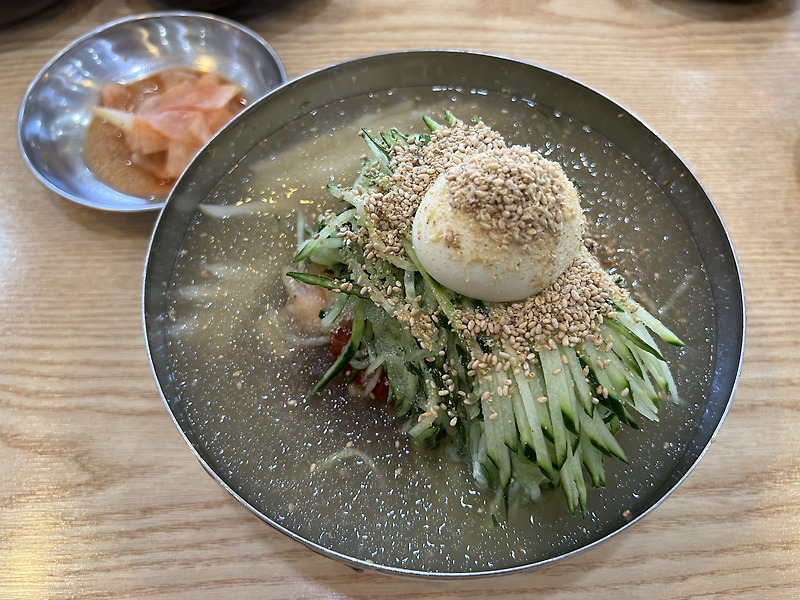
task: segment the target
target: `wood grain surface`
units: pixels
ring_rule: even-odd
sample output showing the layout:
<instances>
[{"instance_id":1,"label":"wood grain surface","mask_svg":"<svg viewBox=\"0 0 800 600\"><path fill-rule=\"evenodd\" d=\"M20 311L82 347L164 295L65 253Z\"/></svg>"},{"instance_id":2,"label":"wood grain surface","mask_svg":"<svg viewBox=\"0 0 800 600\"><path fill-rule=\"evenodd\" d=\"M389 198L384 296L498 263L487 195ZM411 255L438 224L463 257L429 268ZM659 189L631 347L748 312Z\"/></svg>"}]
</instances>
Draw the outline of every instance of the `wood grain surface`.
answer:
<instances>
[{"instance_id":1,"label":"wood grain surface","mask_svg":"<svg viewBox=\"0 0 800 600\"><path fill-rule=\"evenodd\" d=\"M423 581L356 572L310 551L259 521L208 476L185 444L162 406L147 360L140 316L143 263L156 214L110 214L76 205L45 189L29 172L16 145L16 117L27 85L47 60L76 37L114 18L165 8L165 4L140 0L71 0L0 31L0 350L0 598L185 599L553 598L644 598L651 600L791 599L800 597L800 375L800 233L800 6L794 0L734 1L710 0L486 0L375 2L360 0L313 0L243 5L231 14L263 35L278 52L291 78L350 57L402 49L439 48L479 50L533 62L574 77L616 99L661 134L692 168L715 202L737 250L747 295L748 329L745 363L735 400L720 433L695 471L666 502L629 530L584 553L534 572L471 581Z\"/></svg>"}]
</instances>

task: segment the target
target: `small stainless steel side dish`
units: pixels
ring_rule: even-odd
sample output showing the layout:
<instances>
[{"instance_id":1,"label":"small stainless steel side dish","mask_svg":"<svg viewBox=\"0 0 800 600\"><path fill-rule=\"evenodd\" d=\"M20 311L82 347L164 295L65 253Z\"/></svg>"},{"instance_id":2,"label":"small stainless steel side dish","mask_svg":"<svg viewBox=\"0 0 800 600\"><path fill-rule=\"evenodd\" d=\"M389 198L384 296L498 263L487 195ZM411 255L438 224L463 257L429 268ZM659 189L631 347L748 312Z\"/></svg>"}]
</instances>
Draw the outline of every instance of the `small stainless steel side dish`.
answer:
<instances>
[{"instance_id":1,"label":"small stainless steel side dish","mask_svg":"<svg viewBox=\"0 0 800 600\"><path fill-rule=\"evenodd\" d=\"M99 103L101 86L111 83L128 83L168 69L183 68L213 72L242 86L244 94L253 102L284 82L286 78L284 69L277 55L265 40L251 30L223 17L199 13L170 11L141 14L111 22L79 38L53 57L33 80L25 95L18 117L18 143L24 159L35 176L49 189L72 201L94 208L112 211L139 211L161 209L165 198L142 198L120 192L99 179L86 164L83 147L86 130L93 117L91 109Z\"/></svg>"}]
</instances>

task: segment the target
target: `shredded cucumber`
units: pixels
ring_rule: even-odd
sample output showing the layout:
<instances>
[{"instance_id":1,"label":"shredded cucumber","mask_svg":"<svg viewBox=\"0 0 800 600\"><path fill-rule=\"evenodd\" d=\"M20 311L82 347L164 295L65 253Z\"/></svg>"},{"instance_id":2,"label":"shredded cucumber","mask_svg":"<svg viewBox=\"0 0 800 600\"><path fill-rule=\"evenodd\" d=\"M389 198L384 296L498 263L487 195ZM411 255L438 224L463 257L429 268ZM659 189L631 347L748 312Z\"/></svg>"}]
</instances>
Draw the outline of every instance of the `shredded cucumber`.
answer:
<instances>
[{"instance_id":1,"label":"shredded cucumber","mask_svg":"<svg viewBox=\"0 0 800 600\"><path fill-rule=\"evenodd\" d=\"M663 323L625 296L609 298L609 312L598 326L603 343L584 340L570 346L553 343L529 347L525 369L505 366L512 350L485 336L471 339L464 335L463 310L487 310L487 305L456 294L433 279L420 264L409 238L402 239L405 256L382 252L379 242L372 243L370 252L360 241L373 225L365 212L364 190L389 190L396 147L428 144L428 134L408 136L394 129L377 136L361 132L370 154L352 187L329 186L329 192L343 202L341 212L323 215L316 229L300 242L295 263L314 263L328 269L327 276L294 271L286 275L307 284L332 290L329 306L320 319L326 331L345 315L352 320L352 334L343 351L314 389L320 389L345 369L365 366L369 376L385 372L397 415L408 420L404 429L421 450L444 441L457 446L478 484L494 489L494 519L500 521L516 495L536 501L544 488L561 488L570 514L587 514L587 486L605 486L604 456L630 460L615 437L622 425L638 429L636 418L657 420L663 398L677 399L675 380L651 333L671 344L684 344ZM423 121L431 132L464 125L448 111L442 124L425 114ZM433 325L428 331L418 324L424 321ZM475 363L490 362L477 370Z\"/></svg>"}]
</instances>

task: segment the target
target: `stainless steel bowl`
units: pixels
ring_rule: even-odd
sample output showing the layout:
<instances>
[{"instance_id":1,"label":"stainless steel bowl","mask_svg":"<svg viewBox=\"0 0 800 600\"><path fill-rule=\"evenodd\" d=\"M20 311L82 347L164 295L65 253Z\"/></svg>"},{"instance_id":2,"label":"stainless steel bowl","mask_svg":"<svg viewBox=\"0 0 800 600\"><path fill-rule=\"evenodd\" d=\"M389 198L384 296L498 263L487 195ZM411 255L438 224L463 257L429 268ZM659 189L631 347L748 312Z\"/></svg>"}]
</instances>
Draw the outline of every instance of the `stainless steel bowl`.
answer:
<instances>
[{"instance_id":1,"label":"stainless steel bowl","mask_svg":"<svg viewBox=\"0 0 800 600\"><path fill-rule=\"evenodd\" d=\"M652 511L684 480L705 453L727 413L738 380L743 352L745 321L743 289L734 250L715 207L692 172L662 139L624 108L583 84L547 69L505 58L465 52L415 51L366 57L311 73L272 92L233 121L192 163L169 197L152 236L144 280L143 313L149 357L163 400L179 431L210 475L258 517L314 550L358 569L426 577L461 577L509 573L547 565L590 548L623 531ZM269 394L233 390L211 401L196 396L204 378L182 379L174 366L184 351L174 347L169 331L182 316L172 309L169 283L179 277L178 266L219 256L199 242L198 256L186 250L187 240L209 206L223 201L232 177L250 178L254 165L275 164L276 154L289 147L291 160L307 152L323 152L317 165L326 168L338 158L314 148L313 131L318 130L320 138L355 135L357 114L344 108L346 99L375 103L374 98L394 98L404 115L422 110L416 103L423 94L440 94L445 108L454 94L497 99L501 109L522 105L525 115L516 125L523 140L534 127L580 152L586 164L574 163L574 168L589 169L613 146L620 157L615 173L584 174L587 196L608 188L612 197L596 201L594 217L604 220L619 210L613 227L642 230L632 260L641 271L639 293L669 296L672 286L660 288L671 273L683 270L696 278L679 304L703 302L702 316L678 332L689 344L681 375L688 419L675 406L663 411L665 420L672 413L682 441L667 457L665 440L649 437L654 459L642 466L647 480L636 482L620 476L596 497L598 509L592 518L557 519L542 525L531 549L502 564L478 561L462 569L449 564L466 529L488 527L463 519L427 549L437 554L426 563L404 562L413 549L403 528L389 535L387 523L372 528L361 522L358 507L351 511L359 532L358 551L343 550L336 536L352 531L339 526L335 535L318 536L307 525L315 513L288 515L282 507L287 495L271 467L279 460L299 460L300 441L282 457L267 451L269 436L277 437ZM631 195L628 210L615 208L615 192L626 178L643 180L650 195ZM371 552L396 535L406 551L401 557L375 557ZM682 244L669 251L652 243L664 236L664 226L680 234ZM219 297L231 314L250 314L243 300ZM223 262L236 272L237 244L226 242ZM271 242L266 239L246 254L267 261ZM243 430L225 434L221 418L241 421ZM394 124L370 105L369 118L383 126ZM315 120L329 110L336 111L337 127ZM654 204L666 212L657 225L647 212ZM423 501L426 515L434 512L440 496ZM202 357L225 370L217 350ZM574 118L574 137L563 137ZM251 233L235 230L239 243ZM359 506L373 502L365 491ZM276 281L259 281L258 286L281 285ZM311 416L303 413L304 425L311 428ZM472 546L468 553L481 556L481 548ZM358 169L358 156L354 156L351 175ZM270 172L262 178L282 181ZM299 173L307 181L317 173ZM337 488L327 490L334 503ZM664 276L655 279L653 269L659 269ZM286 468L300 470L293 461ZM401 497L405 489L392 489ZM402 506L414 506L412 498Z\"/></svg>"},{"instance_id":2,"label":"stainless steel bowl","mask_svg":"<svg viewBox=\"0 0 800 600\"><path fill-rule=\"evenodd\" d=\"M277 55L267 42L253 31L225 18L201 13L170 11L141 14L114 21L79 38L51 59L33 80L25 95L18 118L18 143L24 159L35 176L48 188L68 199L90 207L112 211L139 211L160 209L165 201L131 196L113 189L97 178L84 162L83 143L86 129L92 118L91 108L97 105L101 86L114 82L127 83L165 69L183 67L215 72L241 85L253 102L285 81L285 71Z\"/></svg>"}]
</instances>

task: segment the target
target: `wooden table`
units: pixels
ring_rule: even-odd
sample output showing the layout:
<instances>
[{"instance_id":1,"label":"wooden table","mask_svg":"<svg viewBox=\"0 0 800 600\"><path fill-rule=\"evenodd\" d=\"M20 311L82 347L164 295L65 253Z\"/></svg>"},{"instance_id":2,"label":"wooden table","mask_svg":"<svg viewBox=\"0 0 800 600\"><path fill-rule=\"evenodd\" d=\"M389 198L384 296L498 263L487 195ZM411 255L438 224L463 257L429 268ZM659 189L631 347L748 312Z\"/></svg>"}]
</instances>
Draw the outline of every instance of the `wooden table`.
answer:
<instances>
[{"instance_id":1,"label":"wooden table","mask_svg":"<svg viewBox=\"0 0 800 600\"><path fill-rule=\"evenodd\" d=\"M627 598L668 599L797 598L800 594L800 438L797 434L800 345L800 210L800 8L794 0L735 1L685 0L442 1L379 3L356 0L306 0L238 17L266 37L280 55L291 78L340 60L380 51L433 47L479 50L527 60L573 76L615 98L659 132L692 167L716 203L737 249L749 302L746 360L735 402L715 442L689 479L659 508L629 530L594 549L543 570L499 578L452 582L409 580L371 574L357 575L345 566L315 554L257 520L206 474L180 437L162 405L147 362L140 313L143 261L156 214L114 214L80 207L43 188L25 167L15 141L15 121L25 88L43 64L72 39L114 18L164 7L144 0L73 0L0 32L0 157L0 490L0 598L227 598Z\"/></svg>"}]
</instances>

